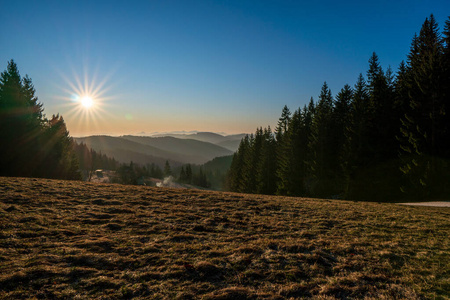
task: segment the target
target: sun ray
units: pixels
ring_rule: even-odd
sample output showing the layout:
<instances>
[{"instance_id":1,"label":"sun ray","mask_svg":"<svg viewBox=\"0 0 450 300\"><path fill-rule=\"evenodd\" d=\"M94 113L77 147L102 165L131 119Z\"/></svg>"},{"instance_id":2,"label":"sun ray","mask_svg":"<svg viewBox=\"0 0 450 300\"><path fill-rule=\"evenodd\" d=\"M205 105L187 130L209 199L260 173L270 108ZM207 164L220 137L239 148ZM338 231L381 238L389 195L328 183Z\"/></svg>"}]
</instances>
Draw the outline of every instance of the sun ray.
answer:
<instances>
[{"instance_id":1,"label":"sun ray","mask_svg":"<svg viewBox=\"0 0 450 300\"><path fill-rule=\"evenodd\" d=\"M112 104L108 102L118 97L109 94L113 87L109 82L113 74L110 72L100 78L98 74L98 68L95 68L93 72L89 72L89 68L83 65L80 77L73 67L70 79L66 74L59 72L66 85L65 87L59 87L65 96L57 97L64 100L62 106L66 107L64 115L67 124L77 132L83 135L104 131L100 128L115 118L107 109Z\"/></svg>"}]
</instances>

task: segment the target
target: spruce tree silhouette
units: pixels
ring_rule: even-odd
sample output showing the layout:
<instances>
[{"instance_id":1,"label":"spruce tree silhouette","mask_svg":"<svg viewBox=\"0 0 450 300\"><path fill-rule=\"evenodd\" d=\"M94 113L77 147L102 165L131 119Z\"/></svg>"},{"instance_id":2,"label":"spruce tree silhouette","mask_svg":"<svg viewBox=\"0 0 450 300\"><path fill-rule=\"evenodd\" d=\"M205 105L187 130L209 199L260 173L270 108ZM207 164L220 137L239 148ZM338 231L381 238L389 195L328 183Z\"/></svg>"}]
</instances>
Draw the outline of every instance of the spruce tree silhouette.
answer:
<instances>
[{"instance_id":1,"label":"spruce tree silhouette","mask_svg":"<svg viewBox=\"0 0 450 300\"><path fill-rule=\"evenodd\" d=\"M8 63L7 69L0 74L0 176L45 177L67 179L81 179L78 169L78 163L73 151L73 141L68 132L63 118L58 115L49 120L44 117L42 104L38 102L31 79L27 75L22 78L15 62L11 59Z\"/></svg>"}]
</instances>

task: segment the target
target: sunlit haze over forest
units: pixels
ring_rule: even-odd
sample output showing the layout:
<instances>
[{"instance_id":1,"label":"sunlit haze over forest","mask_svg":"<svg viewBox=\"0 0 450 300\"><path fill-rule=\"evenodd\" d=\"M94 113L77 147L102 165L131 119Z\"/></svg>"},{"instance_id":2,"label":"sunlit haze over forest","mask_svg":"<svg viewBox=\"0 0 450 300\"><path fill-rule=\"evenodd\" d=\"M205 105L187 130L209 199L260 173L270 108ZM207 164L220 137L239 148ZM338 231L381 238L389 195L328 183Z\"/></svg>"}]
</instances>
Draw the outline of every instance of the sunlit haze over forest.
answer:
<instances>
[{"instance_id":1,"label":"sunlit haze over forest","mask_svg":"<svg viewBox=\"0 0 450 300\"><path fill-rule=\"evenodd\" d=\"M230 134L254 131L259 126L275 126L282 107L286 105L294 110L308 103L311 97L316 99L325 80L334 95L346 84L353 85L362 71L367 70L369 57L376 52L384 69L390 66L395 74L401 61L406 59L414 32L418 31L425 18L433 14L439 24L443 25L450 11L450 1L382 1L107 1L3 1L0 10L0 68L5 69L9 60L14 59L23 75L28 74L33 81L39 101L43 104L47 116L62 114L72 137L99 134L117 135L177 131L210 131Z\"/></svg>"}]
</instances>

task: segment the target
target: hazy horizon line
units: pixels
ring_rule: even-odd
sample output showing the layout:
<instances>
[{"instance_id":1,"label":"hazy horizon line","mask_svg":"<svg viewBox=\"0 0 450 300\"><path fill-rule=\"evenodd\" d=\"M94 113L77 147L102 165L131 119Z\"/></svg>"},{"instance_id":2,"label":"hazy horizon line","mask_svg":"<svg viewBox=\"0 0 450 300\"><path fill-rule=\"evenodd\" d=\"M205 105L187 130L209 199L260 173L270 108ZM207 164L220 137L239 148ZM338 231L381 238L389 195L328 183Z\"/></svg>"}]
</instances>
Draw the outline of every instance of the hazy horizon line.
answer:
<instances>
[{"instance_id":1,"label":"hazy horizon line","mask_svg":"<svg viewBox=\"0 0 450 300\"><path fill-rule=\"evenodd\" d=\"M186 131L180 130L182 131L164 131L144 132L144 131L136 133L129 133L125 134L125 133L120 134L104 133L100 133L84 135L74 135L71 137L76 138L81 138L93 136L105 136L118 137L130 135L131 136L142 136L153 137L159 135L191 135L201 133L211 133L220 135L225 136L230 136L244 134L250 134L245 132L237 133L216 132L214 131L197 131L199 130Z\"/></svg>"}]
</instances>

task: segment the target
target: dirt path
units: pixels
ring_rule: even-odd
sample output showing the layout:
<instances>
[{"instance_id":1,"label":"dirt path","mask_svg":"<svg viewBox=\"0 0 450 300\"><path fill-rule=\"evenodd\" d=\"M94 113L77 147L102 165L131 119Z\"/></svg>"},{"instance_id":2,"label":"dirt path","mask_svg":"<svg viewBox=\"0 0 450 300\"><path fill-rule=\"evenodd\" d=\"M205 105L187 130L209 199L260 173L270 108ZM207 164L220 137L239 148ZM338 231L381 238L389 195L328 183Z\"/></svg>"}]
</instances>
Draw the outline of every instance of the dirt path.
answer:
<instances>
[{"instance_id":1,"label":"dirt path","mask_svg":"<svg viewBox=\"0 0 450 300\"><path fill-rule=\"evenodd\" d=\"M426 202L408 203L397 203L401 205L419 206L423 206L438 207L450 207L450 201L433 201L431 202Z\"/></svg>"}]
</instances>

